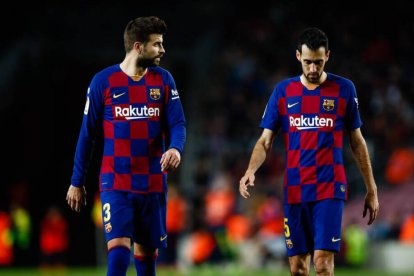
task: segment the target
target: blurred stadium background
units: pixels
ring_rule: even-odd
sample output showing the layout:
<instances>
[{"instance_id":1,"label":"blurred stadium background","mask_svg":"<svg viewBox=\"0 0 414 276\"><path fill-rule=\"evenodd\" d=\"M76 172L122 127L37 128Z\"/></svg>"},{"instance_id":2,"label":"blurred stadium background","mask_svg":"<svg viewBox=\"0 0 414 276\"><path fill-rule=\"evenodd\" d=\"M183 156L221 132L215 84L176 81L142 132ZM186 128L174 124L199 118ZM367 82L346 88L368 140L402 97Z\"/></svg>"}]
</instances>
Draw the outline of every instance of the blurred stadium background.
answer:
<instances>
[{"instance_id":1,"label":"blurred stadium background","mask_svg":"<svg viewBox=\"0 0 414 276\"><path fill-rule=\"evenodd\" d=\"M172 72L182 99L188 122L188 139L182 165L178 171L170 175L169 210L168 215L169 249L159 252L160 275L279 275L288 275L284 244L281 187L283 172L283 146L280 138L275 141L274 152L258 173L253 199L243 200L238 194L238 182L246 167L253 146L261 131L258 127L263 110L275 83L284 78L301 73L295 58L295 40L299 31L306 26L316 26L328 32L332 52L326 70L354 80L359 97L364 133L372 155L374 171L379 189L380 216L370 228L362 217L364 185L347 147L345 153L350 191L344 214L342 248L336 259L337 275L414 275L414 235L414 80L413 63L414 36L413 3L405 0L378 6L373 10L342 3L340 7L330 2L258 1L243 3L233 1L206 1L106 2L64 1L9 3L9 8L1 8L4 14L14 15L0 17L2 43L0 47L0 108L2 157L0 195L0 275L104 275L106 263L105 248L100 218L100 203L96 196L100 151L95 152L87 183L88 204L81 214L72 213L64 202L72 171L73 157L81 121L87 87L94 74L105 67L121 61L124 56L122 34L126 23L137 16L157 15L165 19L169 27L165 40L166 53L161 65ZM135 275L132 265L128 275Z\"/></svg>"}]
</instances>

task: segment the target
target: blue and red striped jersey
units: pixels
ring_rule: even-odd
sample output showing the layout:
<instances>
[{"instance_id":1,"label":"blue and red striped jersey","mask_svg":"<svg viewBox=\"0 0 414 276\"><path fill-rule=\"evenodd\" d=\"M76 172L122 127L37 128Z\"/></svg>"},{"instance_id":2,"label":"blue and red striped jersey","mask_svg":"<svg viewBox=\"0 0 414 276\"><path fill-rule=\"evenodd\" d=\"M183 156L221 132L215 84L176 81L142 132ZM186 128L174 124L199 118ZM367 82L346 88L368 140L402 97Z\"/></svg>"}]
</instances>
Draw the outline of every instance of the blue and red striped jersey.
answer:
<instances>
[{"instance_id":1,"label":"blue and red striped jersey","mask_svg":"<svg viewBox=\"0 0 414 276\"><path fill-rule=\"evenodd\" d=\"M167 174L161 171L160 159L166 148L165 142L169 141L169 148L175 148L182 153L186 138L186 122L180 98L172 75L166 70L160 67L149 67L145 75L140 79L136 81L124 73L118 63L101 71L94 76L88 89L83 119L75 154L73 174L71 180L72 185L79 186L84 184L93 146L98 128L102 127L104 139L103 146L103 154L100 173L100 190L120 190L141 193L163 192L167 191Z\"/></svg>"},{"instance_id":2,"label":"blue and red striped jersey","mask_svg":"<svg viewBox=\"0 0 414 276\"><path fill-rule=\"evenodd\" d=\"M348 196L348 190L343 161L343 129L351 130L360 128L362 124L358 108L358 100L354 84L348 79L328 73L326 80L314 90L308 90L301 82L299 76L282 81L276 85L266 107L260 126L262 128L270 129L276 133L280 129L283 135L286 153L286 163L284 179L284 202L288 204L316 201L328 198L336 198L346 200Z\"/></svg>"}]
</instances>

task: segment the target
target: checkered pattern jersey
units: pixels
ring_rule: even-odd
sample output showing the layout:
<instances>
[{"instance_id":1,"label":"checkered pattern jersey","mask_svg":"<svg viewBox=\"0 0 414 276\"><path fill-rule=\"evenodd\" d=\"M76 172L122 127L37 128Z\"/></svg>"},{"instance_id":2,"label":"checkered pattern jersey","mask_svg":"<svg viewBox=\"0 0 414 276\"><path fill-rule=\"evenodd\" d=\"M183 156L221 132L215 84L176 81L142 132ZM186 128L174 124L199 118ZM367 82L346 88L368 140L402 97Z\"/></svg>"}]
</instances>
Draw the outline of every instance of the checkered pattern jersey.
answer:
<instances>
[{"instance_id":1,"label":"checkered pattern jersey","mask_svg":"<svg viewBox=\"0 0 414 276\"><path fill-rule=\"evenodd\" d=\"M346 200L348 196L348 190L342 155L343 145L343 129L351 130L360 128L362 124L358 109L358 101L354 84L349 80L333 74L328 73L327 80L314 90L309 90L303 86L300 80L300 76L285 80L276 85L266 107L260 127L276 132L280 130L283 135L286 152L286 163L284 179L284 203L291 204L316 201L329 198L336 198Z\"/></svg>"},{"instance_id":2,"label":"checkered pattern jersey","mask_svg":"<svg viewBox=\"0 0 414 276\"><path fill-rule=\"evenodd\" d=\"M75 154L73 174L71 180L72 185L77 186L84 185L86 175L94 142L99 129L103 130L104 140L104 145L100 176L100 190L120 190L140 193L167 192L167 175L161 171L160 163L161 157L165 151L167 140L170 148L175 148L182 153L186 137L185 117L182 106L173 77L168 71L160 67L150 67L142 78L137 81L126 75L120 68L119 63L97 73L92 80L88 89L84 114Z\"/></svg>"}]
</instances>

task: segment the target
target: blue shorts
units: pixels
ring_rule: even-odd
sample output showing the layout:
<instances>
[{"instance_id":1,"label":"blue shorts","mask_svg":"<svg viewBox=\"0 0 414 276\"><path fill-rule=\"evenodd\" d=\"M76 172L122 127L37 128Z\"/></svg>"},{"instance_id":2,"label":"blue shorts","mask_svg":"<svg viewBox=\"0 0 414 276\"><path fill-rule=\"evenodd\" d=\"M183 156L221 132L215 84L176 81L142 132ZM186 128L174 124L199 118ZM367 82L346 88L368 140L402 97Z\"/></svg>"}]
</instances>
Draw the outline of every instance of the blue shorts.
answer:
<instances>
[{"instance_id":1,"label":"blue shorts","mask_svg":"<svg viewBox=\"0 0 414 276\"><path fill-rule=\"evenodd\" d=\"M102 203L102 215L104 231L107 242L113 238L128 237L135 242L145 247L158 248L163 248L167 247L166 218L166 193L137 194L120 191L103 191L100 195Z\"/></svg>"},{"instance_id":2,"label":"blue shorts","mask_svg":"<svg viewBox=\"0 0 414 276\"><path fill-rule=\"evenodd\" d=\"M326 250L335 252L339 252L340 248L342 215L344 206L344 201L339 199L327 199L315 202L307 202L299 204L285 204L284 209L285 219L284 217L285 238L288 257L310 253L313 254L313 250Z\"/></svg>"}]
</instances>

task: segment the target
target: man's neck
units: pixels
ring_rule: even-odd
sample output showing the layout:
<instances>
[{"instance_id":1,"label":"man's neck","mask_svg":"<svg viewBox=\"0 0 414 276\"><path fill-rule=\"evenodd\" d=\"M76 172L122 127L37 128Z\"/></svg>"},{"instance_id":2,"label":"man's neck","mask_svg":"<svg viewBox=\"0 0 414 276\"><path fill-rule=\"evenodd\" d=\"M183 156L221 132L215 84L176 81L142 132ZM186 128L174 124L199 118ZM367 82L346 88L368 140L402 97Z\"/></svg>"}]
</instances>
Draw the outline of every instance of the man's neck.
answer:
<instances>
[{"instance_id":1,"label":"man's neck","mask_svg":"<svg viewBox=\"0 0 414 276\"><path fill-rule=\"evenodd\" d=\"M137 77L141 78L147 71L147 69L142 67L137 66L137 57L129 56L127 55L120 65L121 70L126 74L131 77Z\"/></svg>"}]
</instances>

